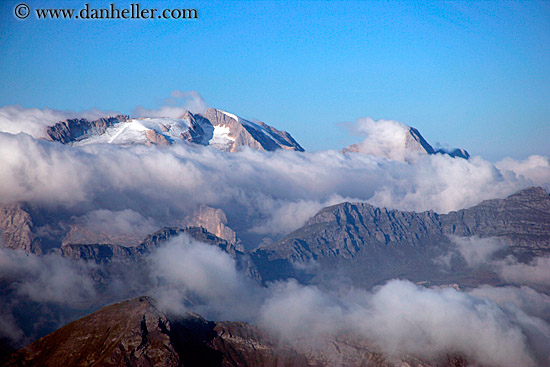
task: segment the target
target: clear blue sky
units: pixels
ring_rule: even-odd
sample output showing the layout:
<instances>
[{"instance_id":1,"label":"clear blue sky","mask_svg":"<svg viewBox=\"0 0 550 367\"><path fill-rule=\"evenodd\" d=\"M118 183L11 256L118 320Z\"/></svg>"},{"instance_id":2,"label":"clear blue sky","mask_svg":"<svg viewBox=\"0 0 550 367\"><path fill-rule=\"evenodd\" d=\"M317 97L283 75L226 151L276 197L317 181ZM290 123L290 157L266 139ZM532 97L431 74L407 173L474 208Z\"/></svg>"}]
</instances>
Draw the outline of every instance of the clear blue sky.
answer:
<instances>
[{"instance_id":1,"label":"clear blue sky","mask_svg":"<svg viewBox=\"0 0 550 367\"><path fill-rule=\"evenodd\" d=\"M199 91L210 106L225 109L247 118L256 118L290 132L308 151L343 147L359 139L348 134L341 124L364 116L397 120L418 128L430 143L444 142L494 160L508 155L519 159L532 154L550 155L550 2L437 2L402 2L360 1L255 2L140 1L141 7L193 7L199 10L199 20L37 20L33 14L25 20L17 20L12 12L20 1L2 0L0 7L0 105L18 104L28 107L80 110L94 108L130 113L139 105L149 108L158 107L174 89ZM67 7L79 9L87 2L93 7L107 6L111 1L90 1L25 1L30 7ZM130 1L113 1L118 8L127 7Z\"/></svg>"}]
</instances>

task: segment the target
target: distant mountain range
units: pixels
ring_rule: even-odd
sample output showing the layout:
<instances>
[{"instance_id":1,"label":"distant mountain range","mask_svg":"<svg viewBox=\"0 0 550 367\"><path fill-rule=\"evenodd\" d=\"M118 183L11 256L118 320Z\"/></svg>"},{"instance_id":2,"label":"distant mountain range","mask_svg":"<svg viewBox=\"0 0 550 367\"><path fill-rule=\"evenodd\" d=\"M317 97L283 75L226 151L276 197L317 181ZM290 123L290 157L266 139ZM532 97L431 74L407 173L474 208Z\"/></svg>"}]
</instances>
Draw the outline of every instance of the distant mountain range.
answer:
<instances>
[{"instance_id":1,"label":"distant mountain range","mask_svg":"<svg viewBox=\"0 0 550 367\"><path fill-rule=\"evenodd\" d=\"M244 145L259 150L272 151L278 149L304 151L288 132L278 130L262 122L252 122L225 111L210 108L203 114L194 114L187 111L180 119L166 118L131 118L125 115L121 115L90 121L83 119L71 119L55 124L47 129L47 134L50 139L66 144L81 145L104 143L109 144L128 145L141 144L170 145L180 141L185 141L203 145L208 145L224 151L233 152L241 150Z\"/></svg>"},{"instance_id":2,"label":"distant mountain range","mask_svg":"<svg viewBox=\"0 0 550 367\"><path fill-rule=\"evenodd\" d=\"M8 366L58 366L62 365L117 366L193 365L208 366L332 366L336 356L342 366L371 366L464 367L471 364L467 357L449 350L435 358L420 355L390 356L381 352L379 346L357 335L340 335L320 341L324 347L313 349L307 344L286 343L260 327L242 322L208 321L196 314L172 315L160 309L153 299L141 296L151 280L144 269L151 265L151 257L178 236L183 235L227 253L235 269L259 288L294 278L299 285L328 289L336 282L368 291L392 279L405 279L426 287L474 288L481 285L505 286L522 284L502 275L495 264L510 262L525 265L550 256L550 196L542 187L530 187L504 198L483 201L475 206L447 213L401 211L373 206L364 202L344 202L321 209L302 226L272 242L250 243L241 240L223 210L203 204L189 209L185 217L158 216L171 219L167 223L148 222L133 233L116 234L87 224L89 208L68 207L29 201L14 202L0 206L0 243L5 250L62 260L86 265L99 295L92 305L71 311L66 317L71 320L114 301L134 297L138 298L104 307L45 336L58 327L57 320L45 323L39 302L23 300L25 307L14 313L16 321L26 325L41 322L25 329L28 338L43 337L8 357L9 346L0 334L0 364ZM290 135L261 122L251 122L224 111L211 108L202 114L186 113L179 118L132 118L122 115L95 120L69 119L48 127L47 135L51 141L77 147L95 144L112 144L124 146L193 144L211 147L229 153L248 149L305 151ZM435 150L416 129L402 125L398 141L392 143L406 156L446 154L454 158L469 159L469 154L463 148L450 151ZM396 158L383 149L370 149L368 139L343 150L344 154L371 154L387 159ZM7 300L18 296L17 279L0 273L0 297ZM482 258L474 267L460 247L461 241L468 241ZM110 284L132 280L132 285L114 293L108 289ZM548 294L550 286L538 284L532 287ZM479 245L477 241L492 241L487 251ZM53 314L63 311L44 308Z\"/></svg>"},{"instance_id":3,"label":"distant mountain range","mask_svg":"<svg viewBox=\"0 0 550 367\"><path fill-rule=\"evenodd\" d=\"M465 159L469 159L470 155L465 149L457 148L448 150L446 149L435 149L428 143L417 129L403 124L399 124L400 130L395 136L391 136L392 141L388 148L390 149L378 149L379 147L371 147L368 140L360 143L353 144L342 150L345 152L372 154L391 159L395 156L395 150L399 150L406 155L411 154L426 154L430 155L437 154L446 154L452 157L457 157Z\"/></svg>"},{"instance_id":4,"label":"distant mountain range","mask_svg":"<svg viewBox=\"0 0 550 367\"><path fill-rule=\"evenodd\" d=\"M226 111L210 108L203 114L187 112L179 118L131 118L126 115L102 118L94 121L89 121L85 119L71 119L59 122L47 128L47 135L51 140L78 146L101 143L106 144L129 145L141 144L150 145L169 145L182 141L208 146L224 151L233 152L241 150L245 146L258 150L273 151L279 149L305 151L288 132L278 130L262 122L251 122ZM434 149L423 137L417 129L403 125L407 128L400 148L407 152L423 154L445 154L455 157L467 159L471 156L466 150L458 148L449 150L441 149ZM376 154L364 143L352 144L342 151L346 152ZM388 158L386 154L381 154L383 158Z\"/></svg>"},{"instance_id":5,"label":"distant mountain range","mask_svg":"<svg viewBox=\"0 0 550 367\"><path fill-rule=\"evenodd\" d=\"M429 281L436 284L457 283L467 287L481 283L500 284L501 280L494 274L486 274L482 277L463 263L458 263L452 272L441 269L435 260L452 250L452 242L449 236L465 237L496 238L506 246L498 253L501 258L511 254L524 261L550 254L550 196L539 186L520 191L504 199L488 200L470 208L439 215L431 211L419 213L378 208L366 203L343 203L325 208L308 220L305 225L271 244L262 246L252 251L245 251L227 225L224 216L207 216L212 209L202 209L203 216L198 215L188 224L203 227L173 228L166 227L149 236L137 246L127 246L116 243L93 243L81 237L79 243L67 243L68 230L72 226L64 221L54 222L48 211L25 203L21 203L0 208L0 233L5 246L39 254L55 253L74 258L100 263L116 261L136 261L172 237L186 232L203 242L211 243L238 259L241 267L250 275L265 282L293 277L307 283L322 283L322 279L336 274L348 276L356 285L367 288L391 278L402 277L417 281ZM231 236L221 239L204 228L206 218L209 230L224 228Z\"/></svg>"},{"instance_id":6,"label":"distant mountain range","mask_svg":"<svg viewBox=\"0 0 550 367\"><path fill-rule=\"evenodd\" d=\"M506 246L498 255L502 258L511 254L526 261L537 256L550 255L550 196L541 187L532 187L505 198L485 201L473 207L446 214L438 214L431 211L420 213L381 209L365 203L344 203L325 208L308 220L304 226L287 235L278 242L258 248L252 255L264 282L287 277L298 278L305 282L318 282L336 275L349 277L358 286L369 287L395 277L402 277L416 281L428 281L436 284L457 283L463 286L472 286L483 283L498 284L502 282L495 274L481 274L474 269L468 269L464 263L457 263L451 271L441 268L436 261L438 257L444 256L454 247L449 236L495 238Z\"/></svg>"}]
</instances>

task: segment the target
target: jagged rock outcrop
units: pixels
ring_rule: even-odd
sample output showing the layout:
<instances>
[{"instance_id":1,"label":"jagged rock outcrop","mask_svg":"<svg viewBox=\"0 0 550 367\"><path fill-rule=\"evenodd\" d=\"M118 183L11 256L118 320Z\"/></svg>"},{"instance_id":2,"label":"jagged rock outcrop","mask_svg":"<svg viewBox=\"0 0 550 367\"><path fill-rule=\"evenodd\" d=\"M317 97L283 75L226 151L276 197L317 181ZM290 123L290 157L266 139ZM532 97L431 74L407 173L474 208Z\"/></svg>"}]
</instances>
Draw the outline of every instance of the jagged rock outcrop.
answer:
<instances>
[{"instance_id":1,"label":"jagged rock outcrop","mask_svg":"<svg viewBox=\"0 0 550 367\"><path fill-rule=\"evenodd\" d=\"M25 203L16 203L18 204L7 205L0 208L0 235L4 245L6 247L14 249L21 249L27 252L31 252L36 248L35 235L32 230L34 225L33 220L28 207Z\"/></svg>"},{"instance_id":2,"label":"jagged rock outcrop","mask_svg":"<svg viewBox=\"0 0 550 367\"><path fill-rule=\"evenodd\" d=\"M146 130L145 134L147 139L147 144L150 145L152 144L157 145L170 145L170 141L163 135L151 129L147 130Z\"/></svg>"},{"instance_id":3,"label":"jagged rock outcrop","mask_svg":"<svg viewBox=\"0 0 550 367\"><path fill-rule=\"evenodd\" d=\"M29 253L42 254L60 246L61 242L59 239L65 235L66 231L62 224L67 218L67 213L61 208L40 207L24 202L15 203L4 205L0 207L0 245L13 249L19 249Z\"/></svg>"},{"instance_id":4,"label":"jagged rock outcrop","mask_svg":"<svg viewBox=\"0 0 550 367\"><path fill-rule=\"evenodd\" d=\"M118 123L127 121L130 117L126 115L116 115L118 116L111 117L111 116L92 121L88 121L87 119L70 119L59 122L52 126L48 127L46 133L51 140L60 142L65 144L80 140L91 134L101 135L101 134L105 133L106 129Z\"/></svg>"},{"instance_id":5,"label":"jagged rock outcrop","mask_svg":"<svg viewBox=\"0 0 550 367\"><path fill-rule=\"evenodd\" d=\"M223 210L202 205L189 221L190 225L204 228L218 237L223 239L235 245L236 249L244 252L244 248L239 240L237 239L236 234L228 225L227 217Z\"/></svg>"},{"instance_id":6,"label":"jagged rock outcrop","mask_svg":"<svg viewBox=\"0 0 550 367\"><path fill-rule=\"evenodd\" d=\"M505 241L514 248L524 248L542 255L550 252L550 196L542 187L532 187L520 191L503 199L486 200L473 207L452 212L440 216L444 233L462 236L498 237Z\"/></svg>"},{"instance_id":7,"label":"jagged rock outcrop","mask_svg":"<svg viewBox=\"0 0 550 367\"><path fill-rule=\"evenodd\" d=\"M461 158L468 159L470 158L470 154L464 149L460 148L454 148L456 149L449 150L443 149L439 149L435 151L435 154L446 154L454 158L457 157Z\"/></svg>"},{"instance_id":8,"label":"jagged rock outcrop","mask_svg":"<svg viewBox=\"0 0 550 367\"><path fill-rule=\"evenodd\" d=\"M410 356L388 359L361 337L351 336L328 337L321 341L316 339L316 344L284 341L255 326L241 322L211 322L191 312L178 317L169 317L158 308L154 300L148 297L140 297L105 307L85 317L71 323L17 351L5 362L4 367L24 366L146 366L257 367L326 367L337 365L344 367L358 366L381 367L413 366L418 367L464 367L468 365L467 358L454 354L443 355L433 362Z\"/></svg>"}]
</instances>

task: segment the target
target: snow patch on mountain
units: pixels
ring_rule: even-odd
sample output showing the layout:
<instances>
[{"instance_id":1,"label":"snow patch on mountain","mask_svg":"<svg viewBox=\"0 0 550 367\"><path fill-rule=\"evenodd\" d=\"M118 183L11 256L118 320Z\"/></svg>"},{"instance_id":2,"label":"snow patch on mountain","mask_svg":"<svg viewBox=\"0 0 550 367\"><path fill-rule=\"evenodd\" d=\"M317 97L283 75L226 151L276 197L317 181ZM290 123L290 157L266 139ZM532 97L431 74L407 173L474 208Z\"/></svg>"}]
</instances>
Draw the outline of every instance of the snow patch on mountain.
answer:
<instances>
[{"instance_id":1,"label":"snow patch on mountain","mask_svg":"<svg viewBox=\"0 0 550 367\"><path fill-rule=\"evenodd\" d=\"M131 118L121 115L114 117L103 118L96 121L89 121L85 119L75 119L62 121L48 128L49 139L63 143L78 146L94 144L113 144L125 146L138 144L155 145L169 145L177 143L186 142L210 146L223 151L232 152L242 150L244 145L254 149L271 151L281 149L303 151L302 147L286 132L278 130L264 123L253 123L228 112L211 108L204 114L194 114L188 111L178 118L159 117L147 118Z\"/></svg>"},{"instance_id":2,"label":"snow patch on mountain","mask_svg":"<svg viewBox=\"0 0 550 367\"><path fill-rule=\"evenodd\" d=\"M181 139L181 134L189 130L190 122L184 119L160 118L142 118L140 119L131 119L125 122L120 122L106 129L104 133L99 135L95 134L91 134L72 143L76 146L82 146L92 144L111 144L122 145L145 144L150 140L148 137L147 132L151 130L166 137L168 141L177 139Z\"/></svg>"},{"instance_id":3,"label":"snow patch on mountain","mask_svg":"<svg viewBox=\"0 0 550 367\"><path fill-rule=\"evenodd\" d=\"M227 126L222 125L218 126L214 126L213 134L212 138L208 141L208 145L223 151L229 151L235 139L234 137L229 136L230 132L230 128Z\"/></svg>"}]
</instances>

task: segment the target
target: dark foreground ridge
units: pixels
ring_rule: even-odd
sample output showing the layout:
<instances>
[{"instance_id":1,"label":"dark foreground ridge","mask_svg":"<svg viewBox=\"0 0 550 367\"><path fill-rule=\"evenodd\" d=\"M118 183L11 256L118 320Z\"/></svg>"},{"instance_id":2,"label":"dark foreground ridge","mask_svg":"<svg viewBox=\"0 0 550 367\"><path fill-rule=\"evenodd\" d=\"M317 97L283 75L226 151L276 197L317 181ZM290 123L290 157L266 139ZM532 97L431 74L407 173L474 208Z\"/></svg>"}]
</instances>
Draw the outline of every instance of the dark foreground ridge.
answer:
<instances>
[{"instance_id":1,"label":"dark foreground ridge","mask_svg":"<svg viewBox=\"0 0 550 367\"><path fill-rule=\"evenodd\" d=\"M241 322L210 322L191 312L177 318L170 318L157 307L154 300L148 297L140 297L105 307L92 314L71 323L17 351L4 363L3 367L30 366L57 367L62 366L165 366L237 367L256 366L314 367L331 366L337 359L341 366L359 366L384 367L401 366L404 361L411 366L436 367L460 367L468 365L465 358L454 354L444 355L433 361L422 360L408 355L397 362L391 362L362 339L343 336L326 340L324 348L317 348L295 345L279 340L260 328Z\"/></svg>"}]
</instances>

